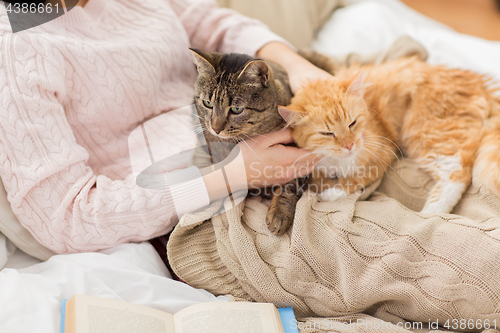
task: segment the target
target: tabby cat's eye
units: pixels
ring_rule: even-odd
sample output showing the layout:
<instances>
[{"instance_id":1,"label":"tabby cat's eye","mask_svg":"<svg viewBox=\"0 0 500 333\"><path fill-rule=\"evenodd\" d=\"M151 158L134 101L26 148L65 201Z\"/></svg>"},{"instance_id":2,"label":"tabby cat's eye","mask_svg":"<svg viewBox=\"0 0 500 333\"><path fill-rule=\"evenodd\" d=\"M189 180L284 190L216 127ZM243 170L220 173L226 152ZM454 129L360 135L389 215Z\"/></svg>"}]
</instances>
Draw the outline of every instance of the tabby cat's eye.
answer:
<instances>
[{"instance_id":1,"label":"tabby cat's eye","mask_svg":"<svg viewBox=\"0 0 500 333\"><path fill-rule=\"evenodd\" d=\"M244 108L242 107L231 107L230 111L236 114L239 114L243 112Z\"/></svg>"},{"instance_id":2,"label":"tabby cat's eye","mask_svg":"<svg viewBox=\"0 0 500 333\"><path fill-rule=\"evenodd\" d=\"M356 126L356 121L352 122L349 126L349 128L352 128L355 124Z\"/></svg>"},{"instance_id":3,"label":"tabby cat's eye","mask_svg":"<svg viewBox=\"0 0 500 333\"><path fill-rule=\"evenodd\" d=\"M213 109L213 103L212 105L211 101L207 100L203 100L203 102L204 106L211 109L212 107Z\"/></svg>"},{"instance_id":4,"label":"tabby cat's eye","mask_svg":"<svg viewBox=\"0 0 500 333\"><path fill-rule=\"evenodd\" d=\"M335 137L335 134L332 132L321 132L319 133L325 136L331 136Z\"/></svg>"}]
</instances>

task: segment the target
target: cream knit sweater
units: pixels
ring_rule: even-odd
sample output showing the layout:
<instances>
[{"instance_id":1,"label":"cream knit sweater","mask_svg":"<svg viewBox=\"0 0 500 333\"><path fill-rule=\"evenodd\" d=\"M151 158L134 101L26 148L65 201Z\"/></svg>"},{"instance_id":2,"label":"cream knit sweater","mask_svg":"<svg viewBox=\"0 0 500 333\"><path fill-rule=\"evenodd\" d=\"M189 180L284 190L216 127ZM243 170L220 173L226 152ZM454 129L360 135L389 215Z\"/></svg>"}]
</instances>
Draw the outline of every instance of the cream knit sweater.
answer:
<instances>
[{"instance_id":1,"label":"cream knit sweater","mask_svg":"<svg viewBox=\"0 0 500 333\"><path fill-rule=\"evenodd\" d=\"M280 39L259 22L241 16L229 10L218 8L214 0L90 0L84 8L77 7L51 22L19 33L12 34L3 2L0 6L0 172L13 210L23 225L45 246L58 253L98 250L129 241L141 241L169 232L178 220L169 190L149 190L137 186L131 167L128 143L129 134L146 119L192 103L195 72L188 49L192 47L221 52L241 52L253 54L266 43ZM204 183L200 178L183 191L175 191L175 202L190 211L210 203ZM171 129L182 133L176 118L172 117ZM182 138L172 135L169 144L175 146Z\"/></svg>"}]
</instances>

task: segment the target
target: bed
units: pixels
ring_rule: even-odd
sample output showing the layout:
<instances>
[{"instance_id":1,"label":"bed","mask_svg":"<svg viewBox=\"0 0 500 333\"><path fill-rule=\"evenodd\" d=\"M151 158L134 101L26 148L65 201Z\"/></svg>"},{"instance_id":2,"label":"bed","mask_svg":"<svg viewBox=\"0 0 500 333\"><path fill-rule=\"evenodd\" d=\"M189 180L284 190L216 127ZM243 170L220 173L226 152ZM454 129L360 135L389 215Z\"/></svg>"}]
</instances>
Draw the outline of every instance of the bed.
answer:
<instances>
[{"instance_id":1,"label":"bed","mask_svg":"<svg viewBox=\"0 0 500 333\"><path fill-rule=\"evenodd\" d=\"M53 256L48 260L43 262L23 252L0 233L0 333L31 332L58 332L59 328L61 299L68 299L76 293L102 296L141 304L171 312L175 312L194 303L210 301L228 301L224 296L217 297L202 289L196 289L173 279L154 249L149 243L127 244L96 253L85 253ZM500 42L493 42L457 33L445 26L421 15L396 0L352 0L348 6L337 10L325 23L312 42L312 49L341 58L351 53L370 54L386 48L401 35L408 35L421 43L429 53L430 64L443 64L472 70L487 74L500 83Z\"/></svg>"}]
</instances>

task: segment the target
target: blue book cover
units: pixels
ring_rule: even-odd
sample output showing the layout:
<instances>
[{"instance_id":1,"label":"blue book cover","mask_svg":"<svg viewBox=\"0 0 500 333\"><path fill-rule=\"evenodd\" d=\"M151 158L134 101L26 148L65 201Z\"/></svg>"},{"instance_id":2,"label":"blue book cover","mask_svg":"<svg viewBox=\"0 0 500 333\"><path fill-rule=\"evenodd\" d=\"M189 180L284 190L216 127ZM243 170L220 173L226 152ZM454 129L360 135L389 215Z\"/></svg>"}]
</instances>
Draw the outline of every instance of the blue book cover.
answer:
<instances>
[{"instance_id":1,"label":"blue book cover","mask_svg":"<svg viewBox=\"0 0 500 333\"><path fill-rule=\"evenodd\" d=\"M282 323L285 333L299 333L297 322L295 317L294 312L292 307L287 307L283 308L278 308L278 309Z\"/></svg>"},{"instance_id":2,"label":"blue book cover","mask_svg":"<svg viewBox=\"0 0 500 333\"><path fill-rule=\"evenodd\" d=\"M65 331L65 322L66 308L66 304L67 300L65 299L63 299L61 305L61 311L60 328L60 333L64 333Z\"/></svg>"}]
</instances>

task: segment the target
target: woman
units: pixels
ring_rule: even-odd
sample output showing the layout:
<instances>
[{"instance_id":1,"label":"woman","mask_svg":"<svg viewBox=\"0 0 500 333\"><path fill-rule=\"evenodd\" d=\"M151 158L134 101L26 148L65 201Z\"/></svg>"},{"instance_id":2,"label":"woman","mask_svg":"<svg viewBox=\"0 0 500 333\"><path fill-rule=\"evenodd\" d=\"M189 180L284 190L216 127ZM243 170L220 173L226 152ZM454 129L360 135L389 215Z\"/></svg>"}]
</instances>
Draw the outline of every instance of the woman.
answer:
<instances>
[{"instance_id":1,"label":"woman","mask_svg":"<svg viewBox=\"0 0 500 333\"><path fill-rule=\"evenodd\" d=\"M286 69L290 77L292 91L296 92L304 81L330 76L300 57L280 38L272 33L261 23L225 9L219 9L214 1L208 0L80 0L75 8L48 23L17 33L12 33L4 6L0 6L0 48L1 52L0 81L1 100L0 173L14 212L22 223L40 243L57 253L95 251L131 241L143 241L168 233L178 220L170 192L144 189L136 185L129 161L127 139L132 130L148 119L177 108L191 104L196 73L187 48L192 47L210 51L247 53L278 62ZM275 144L291 142L290 131L280 131L241 146L246 169L249 165L282 169L293 165L299 159L297 177L307 173L313 165L313 158L300 149ZM189 191L175 194L174 200L188 211L197 209L222 195L213 174L209 174L190 184ZM279 174L275 177L253 180L251 186L284 183L291 176Z\"/></svg>"}]
</instances>

